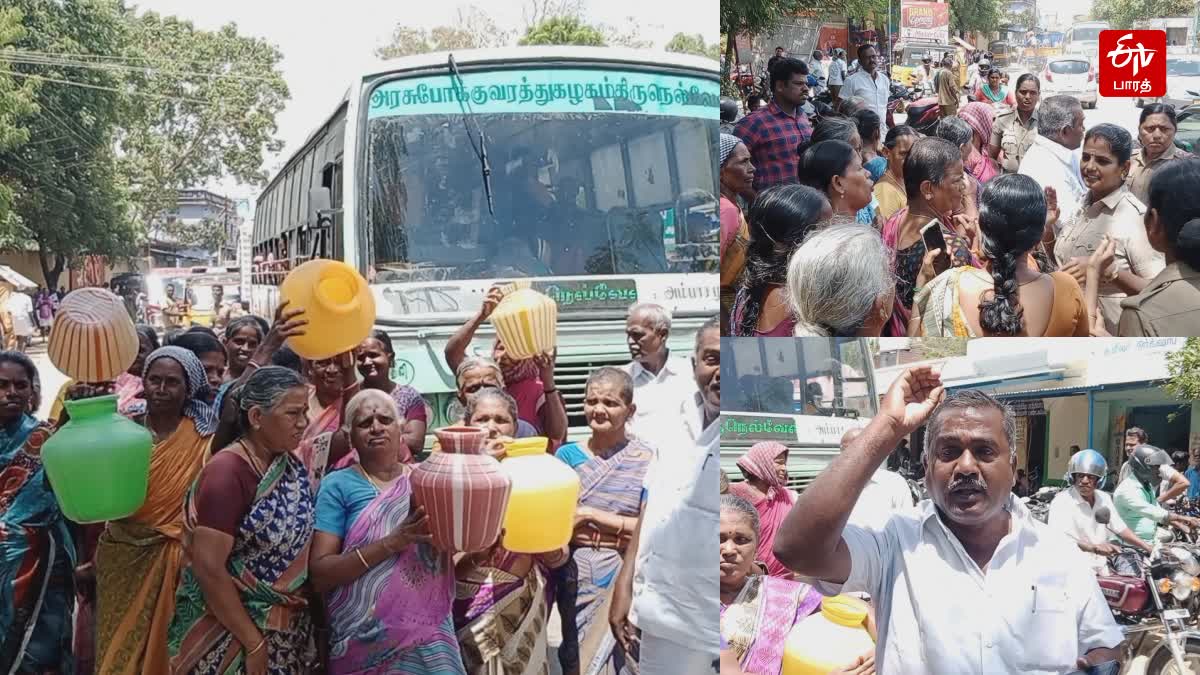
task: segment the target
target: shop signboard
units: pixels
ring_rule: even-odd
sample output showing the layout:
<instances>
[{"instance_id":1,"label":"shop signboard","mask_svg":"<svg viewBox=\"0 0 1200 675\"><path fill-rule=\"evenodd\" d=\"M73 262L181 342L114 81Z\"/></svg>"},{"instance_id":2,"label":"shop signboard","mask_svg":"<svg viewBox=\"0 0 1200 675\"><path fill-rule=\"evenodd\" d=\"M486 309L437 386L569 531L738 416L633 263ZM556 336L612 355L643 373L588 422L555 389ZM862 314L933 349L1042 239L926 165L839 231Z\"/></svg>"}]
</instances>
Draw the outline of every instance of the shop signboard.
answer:
<instances>
[{"instance_id":1,"label":"shop signboard","mask_svg":"<svg viewBox=\"0 0 1200 675\"><path fill-rule=\"evenodd\" d=\"M900 40L906 42L933 42L945 45L949 40L949 3L929 2L913 0L904 0L901 5Z\"/></svg>"}]
</instances>

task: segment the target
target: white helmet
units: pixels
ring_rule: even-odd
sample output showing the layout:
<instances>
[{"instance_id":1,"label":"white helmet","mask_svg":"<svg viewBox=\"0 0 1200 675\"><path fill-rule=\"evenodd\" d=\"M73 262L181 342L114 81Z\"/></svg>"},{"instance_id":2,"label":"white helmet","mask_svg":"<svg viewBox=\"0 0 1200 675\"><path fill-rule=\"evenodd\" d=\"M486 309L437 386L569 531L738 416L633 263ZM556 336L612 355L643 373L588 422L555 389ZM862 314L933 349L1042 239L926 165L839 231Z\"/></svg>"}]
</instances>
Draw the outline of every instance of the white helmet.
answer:
<instances>
[{"instance_id":1,"label":"white helmet","mask_svg":"<svg viewBox=\"0 0 1200 675\"><path fill-rule=\"evenodd\" d=\"M1065 479L1068 485L1074 485L1073 474L1084 474L1091 475L1097 478L1097 487L1103 487L1107 473L1107 464L1103 455L1094 449L1085 449L1074 454L1069 461Z\"/></svg>"}]
</instances>

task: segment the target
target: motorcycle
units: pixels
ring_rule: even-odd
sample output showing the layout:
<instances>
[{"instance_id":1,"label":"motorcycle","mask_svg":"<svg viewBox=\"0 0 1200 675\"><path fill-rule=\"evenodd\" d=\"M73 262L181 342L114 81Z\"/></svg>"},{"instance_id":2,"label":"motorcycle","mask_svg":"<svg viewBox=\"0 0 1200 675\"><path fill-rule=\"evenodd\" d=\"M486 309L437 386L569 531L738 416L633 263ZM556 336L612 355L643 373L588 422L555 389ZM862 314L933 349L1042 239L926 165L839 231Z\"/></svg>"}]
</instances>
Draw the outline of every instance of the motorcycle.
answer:
<instances>
[{"instance_id":1,"label":"motorcycle","mask_svg":"<svg viewBox=\"0 0 1200 675\"><path fill-rule=\"evenodd\" d=\"M1028 508L1034 518L1043 523L1047 523L1050 505L1056 495L1064 489L1063 487L1046 486L1040 489L1032 495L1021 499L1022 503Z\"/></svg>"},{"instance_id":2,"label":"motorcycle","mask_svg":"<svg viewBox=\"0 0 1200 675\"><path fill-rule=\"evenodd\" d=\"M920 133L929 136L935 135L941 116L937 97L925 97L912 102L906 109L907 119L906 123Z\"/></svg>"},{"instance_id":3,"label":"motorcycle","mask_svg":"<svg viewBox=\"0 0 1200 675\"><path fill-rule=\"evenodd\" d=\"M1150 654L1145 675L1179 675L1200 670L1200 632L1188 628L1200 613L1200 546L1173 542L1173 535L1168 534L1166 541L1159 539L1149 557L1139 549L1127 546L1107 558L1113 574L1098 575L1097 581L1114 616L1126 635L1124 643L1125 663L1131 662L1134 656L1143 653ZM1107 508L1102 507L1095 512L1095 520L1107 528L1112 516Z\"/></svg>"}]
</instances>

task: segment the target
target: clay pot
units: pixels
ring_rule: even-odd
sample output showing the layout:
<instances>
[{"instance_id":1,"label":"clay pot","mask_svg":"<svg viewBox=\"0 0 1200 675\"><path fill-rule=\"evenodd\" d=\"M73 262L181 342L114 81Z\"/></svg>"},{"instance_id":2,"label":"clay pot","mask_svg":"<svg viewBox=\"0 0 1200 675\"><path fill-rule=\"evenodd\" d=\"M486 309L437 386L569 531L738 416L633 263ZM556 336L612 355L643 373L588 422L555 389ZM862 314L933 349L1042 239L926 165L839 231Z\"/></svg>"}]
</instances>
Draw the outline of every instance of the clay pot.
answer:
<instances>
[{"instance_id":1,"label":"clay pot","mask_svg":"<svg viewBox=\"0 0 1200 675\"><path fill-rule=\"evenodd\" d=\"M478 552L490 548L499 538L512 486L511 480L501 468L500 463L484 451L488 435L486 430L472 427L448 427L434 430L442 448L416 467L410 477L414 506L423 505L428 515L434 546L446 552Z\"/></svg>"}]
</instances>

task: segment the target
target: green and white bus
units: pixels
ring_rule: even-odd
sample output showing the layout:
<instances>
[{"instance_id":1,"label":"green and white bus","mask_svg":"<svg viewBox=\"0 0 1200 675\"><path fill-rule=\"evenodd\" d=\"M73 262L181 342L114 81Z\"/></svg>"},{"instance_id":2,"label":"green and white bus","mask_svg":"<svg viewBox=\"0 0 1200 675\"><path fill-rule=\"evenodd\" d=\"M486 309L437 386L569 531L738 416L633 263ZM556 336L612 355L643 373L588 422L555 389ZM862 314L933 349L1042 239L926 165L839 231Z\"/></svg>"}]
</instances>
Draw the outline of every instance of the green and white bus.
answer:
<instances>
[{"instance_id":1,"label":"green and white bus","mask_svg":"<svg viewBox=\"0 0 1200 675\"><path fill-rule=\"evenodd\" d=\"M557 300L559 308L558 388L565 394L573 439L583 433L582 402L584 380L595 367L629 362L623 327L627 309L636 302L658 302L674 315L671 348L689 354L697 327L718 311L719 230L717 156L719 75L716 61L688 55L614 48L523 47L420 55L388 61L351 83L343 99L272 180L257 200L253 237L252 304L254 313L269 316L278 302L279 260L293 266L314 256L346 261L368 278L378 304L377 324L391 335L398 351L393 380L418 388L431 408L430 429L449 423L456 414L454 378L442 358L446 339L477 311L491 284L522 278ZM485 324L472 347L490 354L491 326Z\"/></svg>"},{"instance_id":2,"label":"green and white bus","mask_svg":"<svg viewBox=\"0 0 1200 675\"><path fill-rule=\"evenodd\" d=\"M840 450L840 440L847 430L865 425L878 409L872 357L864 338L749 338L723 338L721 360L722 378L721 463L731 482L743 479L736 462L755 442L776 440L788 446L788 486L803 490Z\"/></svg>"}]
</instances>

